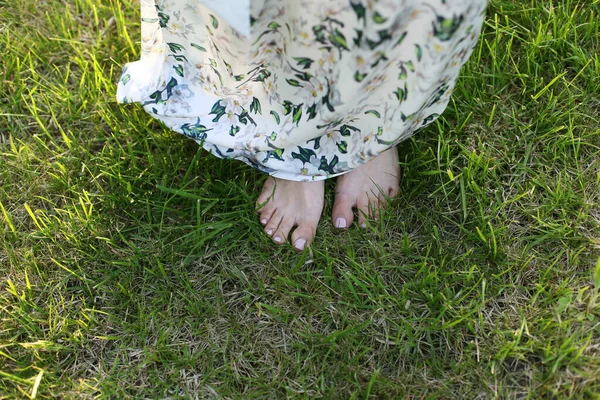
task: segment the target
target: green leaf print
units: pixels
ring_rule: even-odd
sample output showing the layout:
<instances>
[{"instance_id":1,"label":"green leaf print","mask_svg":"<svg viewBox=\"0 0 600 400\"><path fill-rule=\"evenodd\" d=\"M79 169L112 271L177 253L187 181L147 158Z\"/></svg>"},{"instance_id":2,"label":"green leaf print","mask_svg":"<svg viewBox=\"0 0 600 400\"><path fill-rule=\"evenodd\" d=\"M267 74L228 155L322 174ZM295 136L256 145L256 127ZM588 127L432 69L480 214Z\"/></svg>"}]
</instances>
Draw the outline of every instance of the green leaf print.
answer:
<instances>
[{"instance_id":1,"label":"green leaf print","mask_svg":"<svg viewBox=\"0 0 600 400\"><path fill-rule=\"evenodd\" d=\"M358 132L360 132L360 129L350 125L342 125L339 130L341 136L348 137L346 136L351 136L351 131Z\"/></svg>"},{"instance_id":2,"label":"green leaf print","mask_svg":"<svg viewBox=\"0 0 600 400\"><path fill-rule=\"evenodd\" d=\"M429 124L430 123L435 120L435 119L439 117L439 114L435 113L432 114L428 116L423 119L423 125Z\"/></svg>"},{"instance_id":3,"label":"green leaf print","mask_svg":"<svg viewBox=\"0 0 600 400\"><path fill-rule=\"evenodd\" d=\"M162 91L156 91L149 95L149 97L151 100L144 102L144 104L142 105L153 104L151 103L158 104L163 104L167 103L162 99Z\"/></svg>"},{"instance_id":4,"label":"green leaf print","mask_svg":"<svg viewBox=\"0 0 600 400\"><path fill-rule=\"evenodd\" d=\"M380 113L376 110L372 110L374 109L365 111L365 114L370 114L376 116L377 118L381 118L381 117Z\"/></svg>"},{"instance_id":5,"label":"green leaf print","mask_svg":"<svg viewBox=\"0 0 600 400\"><path fill-rule=\"evenodd\" d=\"M211 68L213 71L217 76L222 87L223 84L223 80L222 77L220 73L216 68L211 66Z\"/></svg>"},{"instance_id":6,"label":"green leaf print","mask_svg":"<svg viewBox=\"0 0 600 400\"><path fill-rule=\"evenodd\" d=\"M367 75L366 73L362 73L358 71L356 71L354 75L354 77L355 81L360 82L362 82Z\"/></svg>"},{"instance_id":7,"label":"green leaf print","mask_svg":"<svg viewBox=\"0 0 600 400\"><path fill-rule=\"evenodd\" d=\"M198 118L197 122L194 124L187 123L181 126L181 130L183 134L187 136L196 140L205 141L207 134L205 133L213 129L208 129L200 123L200 119Z\"/></svg>"},{"instance_id":8,"label":"green leaf print","mask_svg":"<svg viewBox=\"0 0 600 400\"><path fill-rule=\"evenodd\" d=\"M374 68L382 61L388 61L388 59L384 52L379 52L379 55L375 61L375 62L370 66Z\"/></svg>"},{"instance_id":9,"label":"green leaf print","mask_svg":"<svg viewBox=\"0 0 600 400\"><path fill-rule=\"evenodd\" d=\"M395 141L389 141L383 140L377 137L376 140L378 144L380 144L388 146L393 146L395 143Z\"/></svg>"},{"instance_id":10,"label":"green leaf print","mask_svg":"<svg viewBox=\"0 0 600 400\"><path fill-rule=\"evenodd\" d=\"M257 113L262 115L261 105L258 99L254 97L253 98L252 102L250 105L250 112L254 112L255 114Z\"/></svg>"},{"instance_id":11,"label":"green leaf print","mask_svg":"<svg viewBox=\"0 0 600 400\"><path fill-rule=\"evenodd\" d=\"M406 83L405 84L403 89L399 87L397 89L394 93L396 96L400 104L405 100L407 99L408 95L408 89Z\"/></svg>"},{"instance_id":12,"label":"green leaf print","mask_svg":"<svg viewBox=\"0 0 600 400\"><path fill-rule=\"evenodd\" d=\"M218 146L214 145L213 144L213 149L218 156L219 157L225 159L229 159L231 158L222 152L221 151ZM235 151L233 149L229 149L225 151L227 152L227 153Z\"/></svg>"},{"instance_id":13,"label":"green leaf print","mask_svg":"<svg viewBox=\"0 0 600 400\"><path fill-rule=\"evenodd\" d=\"M372 51L374 49L386 41L391 39L392 38L391 33L387 30L381 30L377 32L379 37L377 41L376 41L369 39L366 40L367 44Z\"/></svg>"},{"instance_id":14,"label":"green leaf print","mask_svg":"<svg viewBox=\"0 0 600 400\"><path fill-rule=\"evenodd\" d=\"M279 125L280 123L280 118L277 112L273 111L270 112L270 113L274 118L277 124Z\"/></svg>"},{"instance_id":15,"label":"green leaf print","mask_svg":"<svg viewBox=\"0 0 600 400\"><path fill-rule=\"evenodd\" d=\"M328 130L336 127L341 124L342 124L343 120L344 119L336 119L334 120L322 125L317 125L317 129L323 129Z\"/></svg>"},{"instance_id":16,"label":"green leaf print","mask_svg":"<svg viewBox=\"0 0 600 400\"><path fill-rule=\"evenodd\" d=\"M159 24L161 28L166 28L167 26L168 20L169 22L170 17L169 15L164 13L158 10Z\"/></svg>"},{"instance_id":17,"label":"green leaf print","mask_svg":"<svg viewBox=\"0 0 600 400\"><path fill-rule=\"evenodd\" d=\"M338 156L337 155L332 158L331 162L328 162L325 156L322 156L320 160L320 165L318 169L326 172L329 174L335 174L334 167L338 164L339 160Z\"/></svg>"},{"instance_id":18,"label":"green leaf print","mask_svg":"<svg viewBox=\"0 0 600 400\"><path fill-rule=\"evenodd\" d=\"M170 98L172 95L172 89L178 85L178 82L173 76L167 84L165 89L167 93L167 97L166 99Z\"/></svg>"},{"instance_id":19,"label":"green leaf print","mask_svg":"<svg viewBox=\"0 0 600 400\"><path fill-rule=\"evenodd\" d=\"M310 67L314 61L312 59L304 57L294 57L294 60L298 62L297 63L298 65L303 67L303 69L307 69L310 68Z\"/></svg>"},{"instance_id":20,"label":"green leaf print","mask_svg":"<svg viewBox=\"0 0 600 400\"><path fill-rule=\"evenodd\" d=\"M213 115L211 114L217 115L213 118L212 122L218 122L221 117L226 114L225 113L226 107L222 105L221 104L221 100L218 100L213 106L209 115Z\"/></svg>"},{"instance_id":21,"label":"green leaf print","mask_svg":"<svg viewBox=\"0 0 600 400\"><path fill-rule=\"evenodd\" d=\"M285 150L283 149L274 149L276 150L271 150L266 152L265 155L266 156L264 160L263 159L263 163L266 163L270 158L274 158L280 161L284 161L283 157L282 156Z\"/></svg>"},{"instance_id":22,"label":"green leaf print","mask_svg":"<svg viewBox=\"0 0 600 400\"><path fill-rule=\"evenodd\" d=\"M234 78L234 79L239 82L240 81L242 81L245 77L245 75L243 74L239 75L235 75Z\"/></svg>"},{"instance_id":23,"label":"green leaf print","mask_svg":"<svg viewBox=\"0 0 600 400\"><path fill-rule=\"evenodd\" d=\"M298 126L300 120L302 116L302 108L303 104L304 103L300 104L294 108L293 121Z\"/></svg>"},{"instance_id":24,"label":"green leaf print","mask_svg":"<svg viewBox=\"0 0 600 400\"><path fill-rule=\"evenodd\" d=\"M405 66L404 65L400 65L399 68L400 70L398 78L400 80L405 80L407 77L407 70Z\"/></svg>"},{"instance_id":25,"label":"green leaf print","mask_svg":"<svg viewBox=\"0 0 600 400\"><path fill-rule=\"evenodd\" d=\"M315 118L317 113L316 112L316 103L307 108L307 112L308 116L307 121L308 121Z\"/></svg>"},{"instance_id":26,"label":"green leaf print","mask_svg":"<svg viewBox=\"0 0 600 400\"><path fill-rule=\"evenodd\" d=\"M336 28L334 32L334 33L329 35L329 40L331 43L333 45L341 51L341 49L348 50L346 39L342 32L338 29Z\"/></svg>"},{"instance_id":27,"label":"green leaf print","mask_svg":"<svg viewBox=\"0 0 600 400\"><path fill-rule=\"evenodd\" d=\"M316 153L312 150L307 148L305 148L298 146L298 153L294 152L291 153L292 158L300 160L303 164L308 163L310 163L310 159L313 157L316 157Z\"/></svg>"},{"instance_id":28,"label":"green leaf print","mask_svg":"<svg viewBox=\"0 0 600 400\"><path fill-rule=\"evenodd\" d=\"M459 28L463 21L464 17L462 14L460 17L455 16L452 18L448 18L446 19L440 16L437 16L437 23L433 23L434 36L440 40L445 41L450 40L454 35Z\"/></svg>"},{"instance_id":29,"label":"green leaf print","mask_svg":"<svg viewBox=\"0 0 600 400\"><path fill-rule=\"evenodd\" d=\"M239 122L245 125L250 121L253 125L256 125L255 121L251 118L247 110L243 109L242 114L241 112L238 116Z\"/></svg>"},{"instance_id":30,"label":"green leaf print","mask_svg":"<svg viewBox=\"0 0 600 400\"><path fill-rule=\"evenodd\" d=\"M230 136L234 136L240 131L240 127L231 125L233 126L230 127L229 134Z\"/></svg>"},{"instance_id":31,"label":"green leaf print","mask_svg":"<svg viewBox=\"0 0 600 400\"><path fill-rule=\"evenodd\" d=\"M449 88L448 84L446 83L441 83L440 85L432 95L428 103L428 106L432 105L440 101L442 97L446 92Z\"/></svg>"},{"instance_id":32,"label":"green leaf print","mask_svg":"<svg viewBox=\"0 0 600 400\"><path fill-rule=\"evenodd\" d=\"M120 80L123 85L127 84L129 82L131 78L130 74L124 74L121 78Z\"/></svg>"},{"instance_id":33,"label":"green leaf print","mask_svg":"<svg viewBox=\"0 0 600 400\"><path fill-rule=\"evenodd\" d=\"M316 138L311 140L308 140L307 143L309 143L314 140L314 147L312 147L316 150L320 148L320 141L322 137L320 136Z\"/></svg>"},{"instance_id":34,"label":"green leaf print","mask_svg":"<svg viewBox=\"0 0 600 400\"><path fill-rule=\"evenodd\" d=\"M287 115L291 113L293 109L293 105L290 100L285 100L283 103L284 111L284 115Z\"/></svg>"},{"instance_id":35,"label":"green leaf print","mask_svg":"<svg viewBox=\"0 0 600 400\"><path fill-rule=\"evenodd\" d=\"M203 47L199 45L194 43L190 43L191 46L203 52L207 52L207 50Z\"/></svg>"},{"instance_id":36,"label":"green leaf print","mask_svg":"<svg viewBox=\"0 0 600 400\"><path fill-rule=\"evenodd\" d=\"M339 25L340 27L344 27L344 23L341 20L333 18L332 16L327 16L325 19L326 22L330 22L330 23Z\"/></svg>"},{"instance_id":37,"label":"green leaf print","mask_svg":"<svg viewBox=\"0 0 600 400\"><path fill-rule=\"evenodd\" d=\"M380 14L376 11L373 15L373 21L377 24L381 24L387 21L387 18L385 18Z\"/></svg>"},{"instance_id":38,"label":"green leaf print","mask_svg":"<svg viewBox=\"0 0 600 400\"><path fill-rule=\"evenodd\" d=\"M282 156L285 151L284 149L277 149L270 152L275 156L273 157L279 160L283 161L283 160Z\"/></svg>"},{"instance_id":39,"label":"green leaf print","mask_svg":"<svg viewBox=\"0 0 600 400\"><path fill-rule=\"evenodd\" d=\"M394 48L402 44L402 43L406 37L408 33L409 32L403 32L399 39L398 40L394 45Z\"/></svg>"},{"instance_id":40,"label":"green leaf print","mask_svg":"<svg viewBox=\"0 0 600 400\"><path fill-rule=\"evenodd\" d=\"M212 15L210 15L211 23L214 29L217 29L219 25L217 18Z\"/></svg>"},{"instance_id":41,"label":"green leaf print","mask_svg":"<svg viewBox=\"0 0 600 400\"><path fill-rule=\"evenodd\" d=\"M268 26L269 29L266 30L261 33L252 44L253 45L260 42L263 36L269 34L276 32L278 32L278 28L281 26L279 24L275 22L271 22Z\"/></svg>"},{"instance_id":42,"label":"green leaf print","mask_svg":"<svg viewBox=\"0 0 600 400\"><path fill-rule=\"evenodd\" d=\"M358 29L355 29L356 33L356 37L353 40L354 44L356 47L360 47L363 36L363 31Z\"/></svg>"},{"instance_id":43,"label":"green leaf print","mask_svg":"<svg viewBox=\"0 0 600 400\"><path fill-rule=\"evenodd\" d=\"M167 44L171 52L175 53L181 51L185 49L183 45L177 43L169 42Z\"/></svg>"},{"instance_id":44,"label":"green leaf print","mask_svg":"<svg viewBox=\"0 0 600 400\"><path fill-rule=\"evenodd\" d=\"M309 81L313 76L313 75L307 72L304 72L300 74L295 74L295 76L304 81Z\"/></svg>"},{"instance_id":45,"label":"green leaf print","mask_svg":"<svg viewBox=\"0 0 600 400\"><path fill-rule=\"evenodd\" d=\"M418 60L420 63L423 53L423 51L420 45L416 44L415 45L415 49L417 58L417 62Z\"/></svg>"},{"instance_id":46,"label":"green leaf print","mask_svg":"<svg viewBox=\"0 0 600 400\"><path fill-rule=\"evenodd\" d=\"M278 136L276 132L274 130L269 137L269 139L273 141L276 140L277 136Z\"/></svg>"},{"instance_id":47,"label":"green leaf print","mask_svg":"<svg viewBox=\"0 0 600 400\"><path fill-rule=\"evenodd\" d=\"M292 86L296 87L300 87L301 85L297 80L293 79L286 79L287 83L291 85Z\"/></svg>"},{"instance_id":48,"label":"green leaf print","mask_svg":"<svg viewBox=\"0 0 600 400\"><path fill-rule=\"evenodd\" d=\"M322 44L326 44L325 33L326 33L326 29L325 25L317 25L312 27L314 33L316 37L316 41L322 43Z\"/></svg>"},{"instance_id":49,"label":"green leaf print","mask_svg":"<svg viewBox=\"0 0 600 400\"><path fill-rule=\"evenodd\" d=\"M339 151L343 154L347 154L348 146L347 148L347 143L346 141L342 141L338 143L336 143L336 144Z\"/></svg>"},{"instance_id":50,"label":"green leaf print","mask_svg":"<svg viewBox=\"0 0 600 400\"><path fill-rule=\"evenodd\" d=\"M334 112L335 110L329 99L329 98L331 95L331 87L328 79L327 84L327 92L322 98L322 103L326 105L328 110L331 112Z\"/></svg>"},{"instance_id":51,"label":"green leaf print","mask_svg":"<svg viewBox=\"0 0 600 400\"><path fill-rule=\"evenodd\" d=\"M176 60L180 62L187 61L187 58L183 55L172 55L172 57Z\"/></svg>"},{"instance_id":52,"label":"green leaf print","mask_svg":"<svg viewBox=\"0 0 600 400\"><path fill-rule=\"evenodd\" d=\"M352 8L356 14L358 20L359 20L363 19L366 25L366 9L363 5L362 3L356 3L350 2Z\"/></svg>"},{"instance_id":53,"label":"green leaf print","mask_svg":"<svg viewBox=\"0 0 600 400\"><path fill-rule=\"evenodd\" d=\"M225 65L227 70L230 75L233 75L232 70L232 69L231 65L224 60L223 61L224 65Z\"/></svg>"},{"instance_id":54,"label":"green leaf print","mask_svg":"<svg viewBox=\"0 0 600 400\"><path fill-rule=\"evenodd\" d=\"M271 76L271 73L266 69L261 69L258 73L252 80L258 82L264 82L264 80Z\"/></svg>"},{"instance_id":55,"label":"green leaf print","mask_svg":"<svg viewBox=\"0 0 600 400\"><path fill-rule=\"evenodd\" d=\"M183 65L179 64L175 66L173 66L173 68L178 75L182 77L184 76L183 71Z\"/></svg>"}]
</instances>

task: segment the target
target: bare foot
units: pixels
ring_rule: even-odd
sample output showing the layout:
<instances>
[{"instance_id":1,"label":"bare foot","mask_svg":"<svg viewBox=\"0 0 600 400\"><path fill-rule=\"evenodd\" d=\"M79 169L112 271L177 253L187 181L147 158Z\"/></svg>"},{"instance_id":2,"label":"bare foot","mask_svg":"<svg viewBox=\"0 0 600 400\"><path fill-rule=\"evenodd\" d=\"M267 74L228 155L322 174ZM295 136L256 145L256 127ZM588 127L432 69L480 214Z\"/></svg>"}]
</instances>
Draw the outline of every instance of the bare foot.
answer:
<instances>
[{"instance_id":1,"label":"bare foot","mask_svg":"<svg viewBox=\"0 0 600 400\"><path fill-rule=\"evenodd\" d=\"M265 232L272 237L275 243L281 244L288 240L289 231L295 226L297 227L292 234L291 240L296 250L302 251L314 238L323 208L324 200L324 181L310 182L298 182L269 177L265 183L262 191L257 201L257 208L261 222L265 227Z\"/></svg>"},{"instance_id":2,"label":"bare foot","mask_svg":"<svg viewBox=\"0 0 600 400\"><path fill-rule=\"evenodd\" d=\"M365 164L337 178L335 199L332 214L332 222L336 228L347 228L352 224L354 217L353 208L358 208L358 222L361 227L366 227L366 217L377 218L381 209L386 203L386 198L397 196L399 189L400 169L398 163L399 158L396 146L382 153Z\"/></svg>"}]
</instances>

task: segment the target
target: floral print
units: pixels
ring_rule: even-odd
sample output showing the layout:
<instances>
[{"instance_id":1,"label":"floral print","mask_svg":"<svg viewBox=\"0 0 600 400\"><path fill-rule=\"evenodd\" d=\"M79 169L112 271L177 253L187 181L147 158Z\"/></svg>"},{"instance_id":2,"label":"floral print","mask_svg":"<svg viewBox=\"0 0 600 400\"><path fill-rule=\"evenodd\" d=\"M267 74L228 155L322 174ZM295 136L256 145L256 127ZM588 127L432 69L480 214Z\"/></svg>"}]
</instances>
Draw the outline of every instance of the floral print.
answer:
<instances>
[{"instance_id":1,"label":"floral print","mask_svg":"<svg viewBox=\"0 0 600 400\"><path fill-rule=\"evenodd\" d=\"M317 180L332 177L351 170L411 136L419 129L433 122L445 109L461 68L471 54L481 28L487 0L250 0L250 29L232 26L204 1L176 0L141 0L142 18L142 52L140 60L126 65L118 85L117 98L122 103L140 102L146 111L172 129L193 139L218 157L242 160L252 166L279 178L293 180Z\"/></svg>"}]
</instances>

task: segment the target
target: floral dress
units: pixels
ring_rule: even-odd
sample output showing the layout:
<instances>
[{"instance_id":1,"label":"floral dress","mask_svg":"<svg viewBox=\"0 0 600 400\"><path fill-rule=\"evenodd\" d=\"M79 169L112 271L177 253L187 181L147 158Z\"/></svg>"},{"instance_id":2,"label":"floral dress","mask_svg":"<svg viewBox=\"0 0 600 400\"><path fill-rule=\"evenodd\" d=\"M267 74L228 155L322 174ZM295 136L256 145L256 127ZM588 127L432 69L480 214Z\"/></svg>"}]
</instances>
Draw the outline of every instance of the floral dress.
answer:
<instances>
[{"instance_id":1,"label":"floral dress","mask_svg":"<svg viewBox=\"0 0 600 400\"><path fill-rule=\"evenodd\" d=\"M470 55L479 35L487 0L220 0L141 0L142 22L142 51L140 60L126 65L118 84L117 97L121 103L139 102L146 111L172 129L193 139L217 157L241 160L277 178L303 181L324 179L348 172L409 137L436 119L445 109L461 68Z\"/></svg>"}]
</instances>

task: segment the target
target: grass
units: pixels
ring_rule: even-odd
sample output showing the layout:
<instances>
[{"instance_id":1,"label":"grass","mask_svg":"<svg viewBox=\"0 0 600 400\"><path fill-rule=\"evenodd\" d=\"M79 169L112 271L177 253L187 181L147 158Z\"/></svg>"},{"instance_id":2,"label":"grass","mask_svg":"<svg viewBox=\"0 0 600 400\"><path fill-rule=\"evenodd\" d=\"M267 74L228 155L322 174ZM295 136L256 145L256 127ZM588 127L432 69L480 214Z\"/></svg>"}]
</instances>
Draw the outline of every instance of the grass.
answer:
<instances>
[{"instance_id":1,"label":"grass","mask_svg":"<svg viewBox=\"0 0 600 400\"><path fill-rule=\"evenodd\" d=\"M335 231L325 216L312 250L297 255L289 246L275 247L262 232L252 206L264 176L238 162L226 162L206 155L196 144L161 127L138 107L117 105L113 97L121 66L139 53L139 15L135 1L100 0L40 1L0 2L0 267L0 398L314 398L600 398L600 1L492 0L481 39L463 73L449 109L439 121L401 146L402 191L381 220L365 230ZM330 191L324 216L332 208Z\"/></svg>"}]
</instances>

